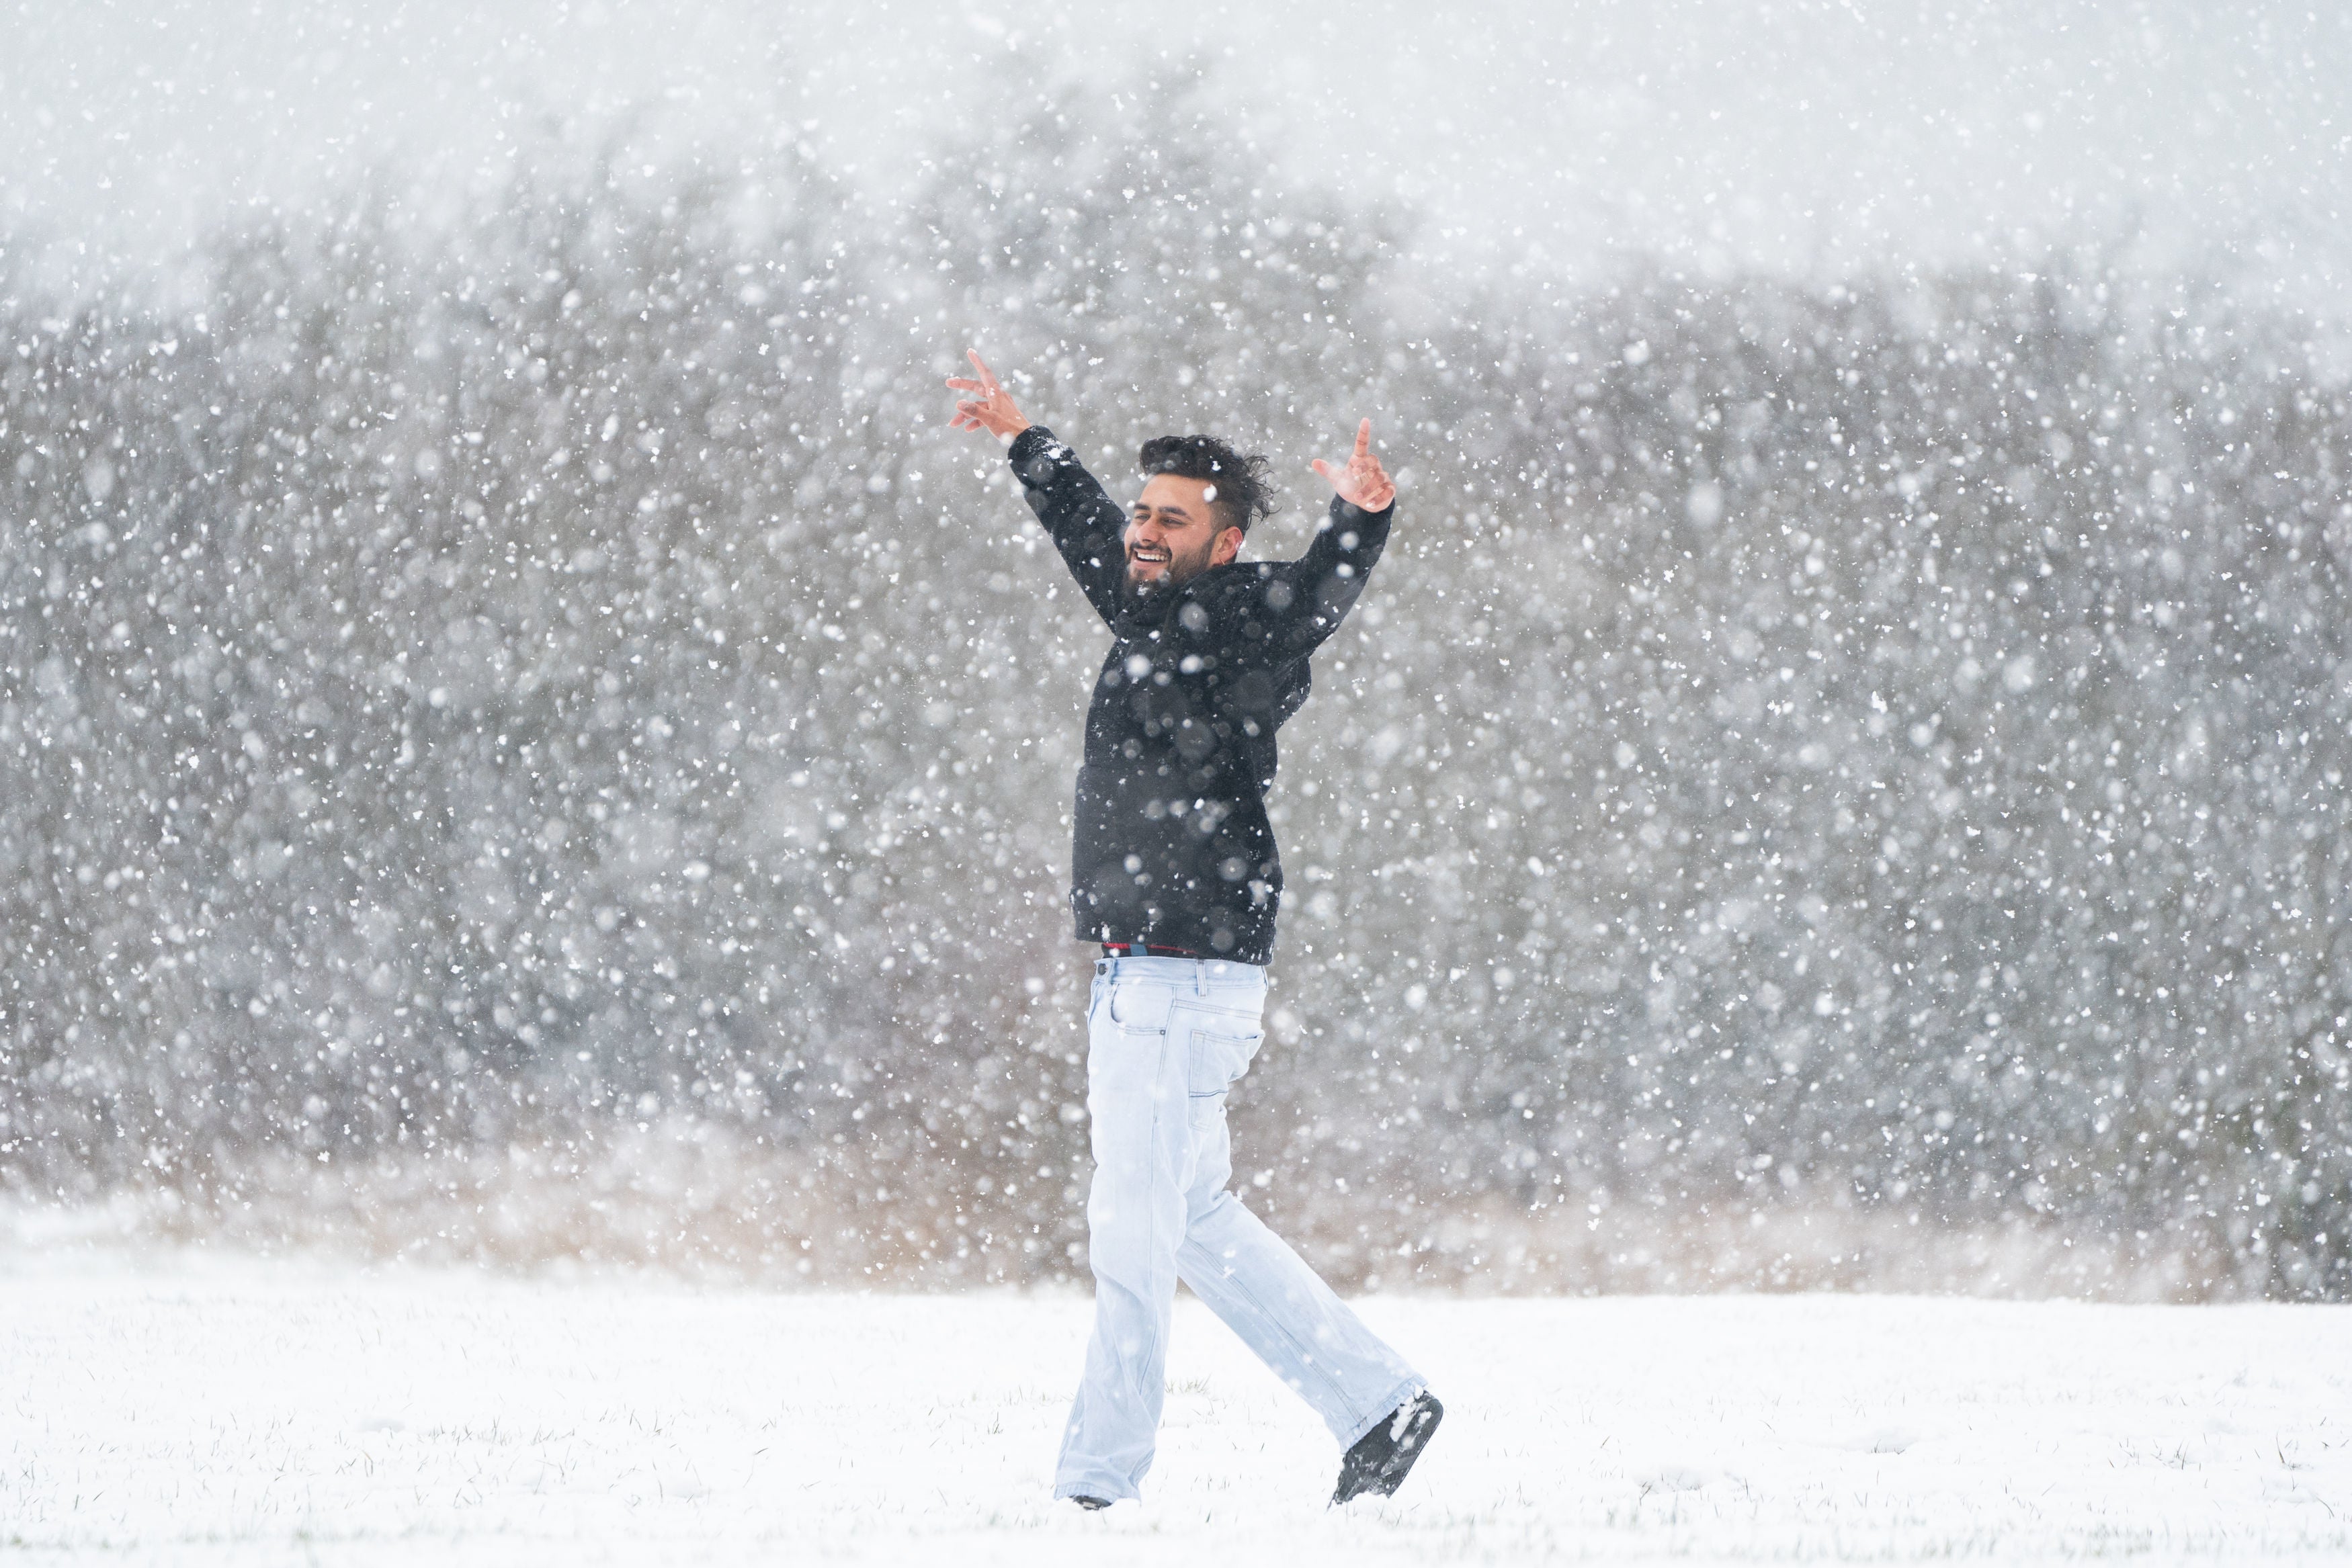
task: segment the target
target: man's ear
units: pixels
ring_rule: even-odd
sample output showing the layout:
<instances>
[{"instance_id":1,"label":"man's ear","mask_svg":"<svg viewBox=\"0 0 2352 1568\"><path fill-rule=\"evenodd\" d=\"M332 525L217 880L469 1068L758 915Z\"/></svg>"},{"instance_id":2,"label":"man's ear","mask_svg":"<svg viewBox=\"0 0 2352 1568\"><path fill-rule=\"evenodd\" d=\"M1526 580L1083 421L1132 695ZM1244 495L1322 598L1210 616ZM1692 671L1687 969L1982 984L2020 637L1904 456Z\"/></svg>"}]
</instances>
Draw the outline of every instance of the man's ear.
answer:
<instances>
[{"instance_id":1,"label":"man's ear","mask_svg":"<svg viewBox=\"0 0 2352 1568\"><path fill-rule=\"evenodd\" d=\"M1220 532L1213 545L1210 563L1213 567L1229 563L1235 559L1244 539L1244 531L1237 528L1227 528Z\"/></svg>"}]
</instances>

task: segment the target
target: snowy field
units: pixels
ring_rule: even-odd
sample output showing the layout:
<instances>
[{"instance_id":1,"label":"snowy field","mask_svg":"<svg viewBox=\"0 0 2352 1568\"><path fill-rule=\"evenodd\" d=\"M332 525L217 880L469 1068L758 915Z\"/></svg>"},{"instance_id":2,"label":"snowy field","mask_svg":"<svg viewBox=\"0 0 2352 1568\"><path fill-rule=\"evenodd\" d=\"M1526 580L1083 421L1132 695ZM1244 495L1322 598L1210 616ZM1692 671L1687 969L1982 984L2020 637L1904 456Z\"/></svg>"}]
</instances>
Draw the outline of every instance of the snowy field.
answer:
<instances>
[{"instance_id":1,"label":"snowy field","mask_svg":"<svg viewBox=\"0 0 2352 1568\"><path fill-rule=\"evenodd\" d=\"M2341 1308L2163 1308L1858 1297L1552 1300L1371 1299L1365 1314L1418 1360L1451 1408L1438 1442L1398 1500L1326 1511L1337 1456L1317 1425L1188 1297L1181 1307L1163 1447L1144 1502L1090 1518L1047 1500L1048 1470L1087 1318L1078 1297L775 1295L623 1279L529 1283L468 1275L185 1262L139 1271L0 1260L0 1554L43 1563L592 1563L1316 1564L1695 1561L2352 1560L2352 1320Z\"/></svg>"}]
</instances>

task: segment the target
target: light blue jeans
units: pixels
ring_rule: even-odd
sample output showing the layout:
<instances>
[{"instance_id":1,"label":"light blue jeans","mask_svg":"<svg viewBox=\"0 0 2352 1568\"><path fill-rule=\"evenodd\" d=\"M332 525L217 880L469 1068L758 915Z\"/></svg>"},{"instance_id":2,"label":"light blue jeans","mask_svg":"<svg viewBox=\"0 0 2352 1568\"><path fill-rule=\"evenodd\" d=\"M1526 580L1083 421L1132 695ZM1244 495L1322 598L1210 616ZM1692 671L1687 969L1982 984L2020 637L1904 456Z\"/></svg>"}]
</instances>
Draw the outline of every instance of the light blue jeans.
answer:
<instances>
[{"instance_id":1,"label":"light blue jeans","mask_svg":"<svg viewBox=\"0 0 2352 1568\"><path fill-rule=\"evenodd\" d=\"M1165 957L1121 957L1098 960L1089 1010L1088 1107L1096 1169L1087 1206L1091 1265L1097 1282L1095 1325L1056 1469L1055 1496L1133 1499L1151 1462L1163 1400L1165 1359L1175 1290L1180 1277L1349 1447L1423 1385L1414 1371L1370 1332L1297 1254L1225 1188L1232 1173L1224 1102L1262 1043L1265 976L1260 966Z\"/></svg>"}]
</instances>

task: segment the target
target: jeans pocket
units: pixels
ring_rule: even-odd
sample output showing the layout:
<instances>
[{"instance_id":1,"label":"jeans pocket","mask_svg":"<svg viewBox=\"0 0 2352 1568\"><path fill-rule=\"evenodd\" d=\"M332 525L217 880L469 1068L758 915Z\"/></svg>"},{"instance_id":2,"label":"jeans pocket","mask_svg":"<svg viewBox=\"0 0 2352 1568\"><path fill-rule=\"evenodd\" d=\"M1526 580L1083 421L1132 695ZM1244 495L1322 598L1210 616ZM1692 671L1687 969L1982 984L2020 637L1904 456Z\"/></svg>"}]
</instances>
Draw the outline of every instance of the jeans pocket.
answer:
<instances>
[{"instance_id":1,"label":"jeans pocket","mask_svg":"<svg viewBox=\"0 0 2352 1568\"><path fill-rule=\"evenodd\" d=\"M1114 981L1108 987L1103 1006L1108 1021L1123 1031L1165 1033L1174 998L1172 990L1166 986L1129 981L1124 984Z\"/></svg>"},{"instance_id":2,"label":"jeans pocket","mask_svg":"<svg viewBox=\"0 0 2352 1568\"><path fill-rule=\"evenodd\" d=\"M1245 1073L1264 1039L1263 1029L1217 1021L1195 1027L1187 1069L1188 1093L1195 1099L1223 1095Z\"/></svg>"}]
</instances>

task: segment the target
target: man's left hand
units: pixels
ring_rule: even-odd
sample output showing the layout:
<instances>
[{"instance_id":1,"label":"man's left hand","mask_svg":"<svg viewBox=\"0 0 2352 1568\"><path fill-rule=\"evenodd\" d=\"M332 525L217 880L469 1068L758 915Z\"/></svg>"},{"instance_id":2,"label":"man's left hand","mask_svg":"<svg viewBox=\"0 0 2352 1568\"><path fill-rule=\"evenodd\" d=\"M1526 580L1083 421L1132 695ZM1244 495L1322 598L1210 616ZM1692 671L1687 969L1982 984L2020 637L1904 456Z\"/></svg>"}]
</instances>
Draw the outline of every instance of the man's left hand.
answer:
<instances>
[{"instance_id":1,"label":"man's left hand","mask_svg":"<svg viewBox=\"0 0 2352 1568\"><path fill-rule=\"evenodd\" d=\"M1344 500L1363 511L1374 514L1387 509L1394 500L1395 486L1370 449L1370 421L1366 417L1360 425L1352 453L1344 470L1336 468L1319 458L1310 465Z\"/></svg>"}]
</instances>

